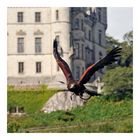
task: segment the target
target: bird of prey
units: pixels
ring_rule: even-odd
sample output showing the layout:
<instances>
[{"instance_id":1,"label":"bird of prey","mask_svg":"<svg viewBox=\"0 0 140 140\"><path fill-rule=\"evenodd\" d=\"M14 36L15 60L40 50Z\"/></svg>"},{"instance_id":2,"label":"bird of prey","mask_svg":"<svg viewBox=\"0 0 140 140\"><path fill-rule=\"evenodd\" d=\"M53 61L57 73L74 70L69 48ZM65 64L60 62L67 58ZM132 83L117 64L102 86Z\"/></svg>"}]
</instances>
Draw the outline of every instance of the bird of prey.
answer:
<instances>
[{"instance_id":1,"label":"bird of prey","mask_svg":"<svg viewBox=\"0 0 140 140\"><path fill-rule=\"evenodd\" d=\"M114 49L107 54L107 55L100 60L94 64L90 65L84 72L80 78L79 80L74 80L72 73L68 65L60 56L58 52L58 44L56 38L53 43L53 54L56 61L59 67L60 67L64 74L66 78L67 84L67 90L73 92L73 96L75 94L81 98L82 99L88 100L91 96L96 96L101 95L97 93L98 92L88 90L84 85L85 84L88 82L95 72L107 65L111 64L119 59L116 58L120 57L121 48L119 47L114 48ZM91 95L87 98L83 98L83 94L86 93L89 95ZM61 83L63 83L62 81Z\"/></svg>"}]
</instances>

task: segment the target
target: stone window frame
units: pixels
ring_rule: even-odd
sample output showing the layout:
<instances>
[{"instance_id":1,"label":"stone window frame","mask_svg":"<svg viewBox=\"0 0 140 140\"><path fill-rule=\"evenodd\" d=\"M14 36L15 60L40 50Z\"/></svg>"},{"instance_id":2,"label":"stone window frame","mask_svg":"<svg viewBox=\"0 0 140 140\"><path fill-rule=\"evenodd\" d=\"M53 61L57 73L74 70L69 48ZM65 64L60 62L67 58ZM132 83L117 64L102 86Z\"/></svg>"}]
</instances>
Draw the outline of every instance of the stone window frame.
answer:
<instances>
[{"instance_id":1,"label":"stone window frame","mask_svg":"<svg viewBox=\"0 0 140 140\"><path fill-rule=\"evenodd\" d=\"M42 73L42 62L41 61L37 61L36 64L36 73Z\"/></svg>"},{"instance_id":2,"label":"stone window frame","mask_svg":"<svg viewBox=\"0 0 140 140\"><path fill-rule=\"evenodd\" d=\"M41 53L42 51L42 37L35 37L35 53Z\"/></svg>"},{"instance_id":3,"label":"stone window frame","mask_svg":"<svg viewBox=\"0 0 140 140\"><path fill-rule=\"evenodd\" d=\"M61 45L61 41L60 38L61 40L61 35L60 34L62 33L55 33L55 37L57 41L58 45L58 52L62 58L64 54L63 49Z\"/></svg>"},{"instance_id":4,"label":"stone window frame","mask_svg":"<svg viewBox=\"0 0 140 140\"><path fill-rule=\"evenodd\" d=\"M80 23L79 18L76 18L74 21L74 29L79 29L80 27Z\"/></svg>"},{"instance_id":5,"label":"stone window frame","mask_svg":"<svg viewBox=\"0 0 140 140\"><path fill-rule=\"evenodd\" d=\"M34 32L34 36L43 36L45 34L39 29L38 29Z\"/></svg>"},{"instance_id":6,"label":"stone window frame","mask_svg":"<svg viewBox=\"0 0 140 140\"><path fill-rule=\"evenodd\" d=\"M92 39L91 35L92 37L91 30L89 30L88 34L88 38L90 42L91 41L91 37Z\"/></svg>"},{"instance_id":7,"label":"stone window frame","mask_svg":"<svg viewBox=\"0 0 140 140\"><path fill-rule=\"evenodd\" d=\"M60 46L60 36L61 35L57 34L56 33L55 38L57 41L58 46Z\"/></svg>"},{"instance_id":8,"label":"stone window frame","mask_svg":"<svg viewBox=\"0 0 140 140\"><path fill-rule=\"evenodd\" d=\"M98 42L101 47L102 44L102 30L98 30Z\"/></svg>"},{"instance_id":9,"label":"stone window frame","mask_svg":"<svg viewBox=\"0 0 140 140\"><path fill-rule=\"evenodd\" d=\"M84 21L85 20L81 19L81 30L84 31Z\"/></svg>"},{"instance_id":10,"label":"stone window frame","mask_svg":"<svg viewBox=\"0 0 140 140\"><path fill-rule=\"evenodd\" d=\"M75 58L79 59L80 57L80 44L81 43L77 42L76 41L74 49L75 51Z\"/></svg>"},{"instance_id":11,"label":"stone window frame","mask_svg":"<svg viewBox=\"0 0 140 140\"><path fill-rule=\"evenodd\" d=\"M55 18L58 22L59 18L59 12L58 8L55 12Z\"/></svg>"},{"instance_id":12,"label":"stone window frame","mask_svg":"<svg viewBox=\"0 0 140 140\"><path fill-rule=\"evenodd\" d=\"M37 23L41 22L41 12L35 12L35 22Z\"/></svg>"},{"instance_id":13,"label":"stone window frame","mask_svg":"<svg viewBox=\"0 0 140 140\"><path fill-rule=\"evenodd\" d=\"M17 52L20 53L24 53L24 48L25 38L23 37L18 37L17 40Z\"/></svg>"},{"instance_id":14,"label":"stone window frame","mask_svg":"<svg viewBox=\"0 0 140 140\"><path fill-rule=\"evenodd\" d=\"M20 23L24 22L24 12L17 12L17 22Z\"/></svg>"},{"instance_id":15,"label":"stone window frame","mask_svg":"<svg viewBox=\"0 0 140 140\"><path fill-rule=\"evenodd\" d=\"M23 61L21 62L22 61L18 62L18 74L24 74L24 62Z\"/></svg>"},{"instance_id":16,"label":"stone window frame","mask_svg":"<svg viewBox=\"0 0 140 140\"><path fill-rule=\"evenodd\" d=\"M76 66L76 71L75 72L76 76L75 74L76 78L75 76L76 80L79 80L80 76L80 66Z\"/></svg>"}]
</instances>

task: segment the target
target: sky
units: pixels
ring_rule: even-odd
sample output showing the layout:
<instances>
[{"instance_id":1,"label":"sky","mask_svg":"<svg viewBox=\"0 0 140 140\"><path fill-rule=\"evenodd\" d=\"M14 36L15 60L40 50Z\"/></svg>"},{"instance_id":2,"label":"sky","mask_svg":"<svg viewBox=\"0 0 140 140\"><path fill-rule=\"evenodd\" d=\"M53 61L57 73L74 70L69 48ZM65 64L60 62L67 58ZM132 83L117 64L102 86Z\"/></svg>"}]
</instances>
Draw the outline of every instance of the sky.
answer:
<instances>
[{"instance_id":1,"label":"sky","mask_svg":"<svg viewBox=\"0 0 140 140\"><path fill-rule=\"evenodd\" d=\"M131 7L108 7L107 10L108 25L107 32L105 32L109 35L114 37L114 38L119 40L122 41L123 36L125 33L130 31L133 30L133 8Z\"/></svg>"}]
</instances>

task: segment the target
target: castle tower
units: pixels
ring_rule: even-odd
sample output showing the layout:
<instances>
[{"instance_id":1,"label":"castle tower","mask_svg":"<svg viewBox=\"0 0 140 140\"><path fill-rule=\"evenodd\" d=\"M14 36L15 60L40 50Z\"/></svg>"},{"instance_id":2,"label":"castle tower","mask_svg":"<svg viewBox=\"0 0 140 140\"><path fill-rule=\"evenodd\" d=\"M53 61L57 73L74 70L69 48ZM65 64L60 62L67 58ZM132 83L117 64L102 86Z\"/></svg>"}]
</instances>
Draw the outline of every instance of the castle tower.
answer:
<instances>
[{"instance_id":1,"label":"castle tower","mask_svg":"<svg viewBox=\"0 0 140 140\"><path fill-rule=\"evenodd\" d=\"M58 47L59 45L58 49L62 58L67 62L70 67L70 61L69 57L70 49L70 34L71 30L70 15L70 8L66 7L65 8L61 8L55 7L56 8L51 8L51 27L52 43L55 37L56 38L58 42ZM52 61L53 61L52 64L55 64L52 69L52 73L53 73L55 77L55 81L56 80L60 81L60 77L62 81L65 81L65 78L62 72L56 63L55 59L54 58L53 56Z\"/></svg>"}]
</instances>

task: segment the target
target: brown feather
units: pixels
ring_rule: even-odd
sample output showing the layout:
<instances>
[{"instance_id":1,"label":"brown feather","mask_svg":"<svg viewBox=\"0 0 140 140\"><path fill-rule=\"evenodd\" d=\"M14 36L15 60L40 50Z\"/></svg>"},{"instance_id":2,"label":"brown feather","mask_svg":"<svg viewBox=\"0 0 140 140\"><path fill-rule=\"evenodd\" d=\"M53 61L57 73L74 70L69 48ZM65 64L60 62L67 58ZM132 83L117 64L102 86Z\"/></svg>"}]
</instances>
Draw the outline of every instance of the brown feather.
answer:
<instances>
[{"instance_id":1,"label":"brown feather","mask_svg":"<svg viewBox=\"0 0 140 140\"><path fill-rule=\"evenodd\" d=\"M56 39L55 38L53 45L53 54L55 58L57 63L63 72L66 78L67 82L67 84L68 84L74 81L74 79L72 75L71 71L68 65L60 56L58 52L58 48L57 50L58 46Z\"/></svg>"},{"instance_id":2,"label":"brown feather","mask_svg":"<svg viewBox=\"0 0 140 140\"><path fill-rule=\"evenodd\" d=\"M77 82L81 85L86 84L90 79L94 73L100 69L101 69L105 66L111 64L116 61L118 60L116 58L120 56L121 48L117 47L115 48L103 58L100 60L95 64L93 64L86 69L86 70L82 75L79 81Z\"/></svg>"}]
</instances>

